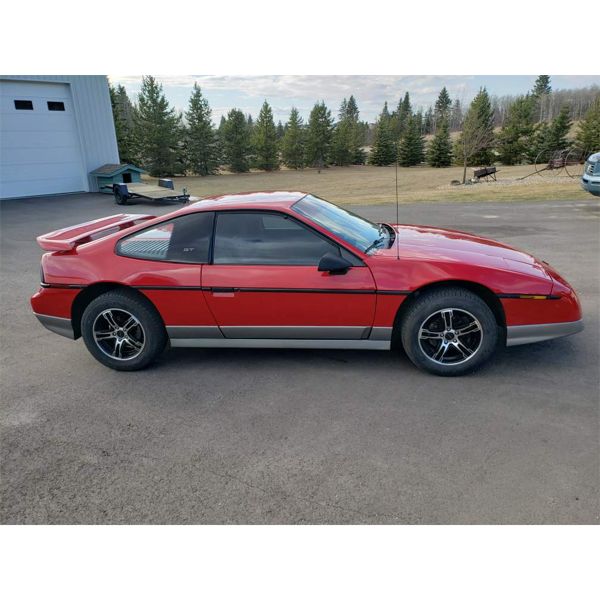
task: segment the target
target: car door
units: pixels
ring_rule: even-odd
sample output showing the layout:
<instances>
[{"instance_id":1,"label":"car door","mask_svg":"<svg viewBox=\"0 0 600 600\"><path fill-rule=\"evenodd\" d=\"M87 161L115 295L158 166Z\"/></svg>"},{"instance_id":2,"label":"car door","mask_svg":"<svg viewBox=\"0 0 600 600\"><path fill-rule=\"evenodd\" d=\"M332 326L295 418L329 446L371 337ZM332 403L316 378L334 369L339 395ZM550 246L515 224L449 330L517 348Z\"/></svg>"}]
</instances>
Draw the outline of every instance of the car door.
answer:
<instances>
[{"instance_id":1,"label":"car door","mask_svg":"<svg viewBox=\"0 0 600 600\"><path fill-rule=\"evenodd\" d=\"M369 268L358 258L329 239L289 215L267 211L252 210L248 211L217 211L212 261L203 267L202 284L207 303L225 338L334 339L363 339L369 336L375 313L375 284ZM343 274L334 274L318 271L319 260L328 252L341 254L354 265Z\"/></svg>"}]
</instances>

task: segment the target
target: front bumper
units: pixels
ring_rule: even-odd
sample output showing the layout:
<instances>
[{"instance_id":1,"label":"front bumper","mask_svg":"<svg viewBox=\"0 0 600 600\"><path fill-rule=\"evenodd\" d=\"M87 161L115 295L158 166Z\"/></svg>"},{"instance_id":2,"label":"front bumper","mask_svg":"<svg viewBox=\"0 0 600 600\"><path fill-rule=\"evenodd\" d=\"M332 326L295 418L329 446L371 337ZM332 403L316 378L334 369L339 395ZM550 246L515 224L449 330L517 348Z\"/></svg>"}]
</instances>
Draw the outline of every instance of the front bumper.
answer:
<instances>
[{"instance_id":1,"label":"front bumper","mask_svg":"<svg viewBox=\"0 0 600 600\"><path fill-rule=\"evenodd\" d=\"M42 325L49 330L60 335L71 339L75 339L74 331L72 326L71 319L34 313Z\"/></svg>"},{"instance_id":2,"label":"front bumper","mask_svg":"<svg viewBox=\"0 0 600 600\"><path fill-rule=\"evenodd\" d=\"M506 345L513 346L539 342L561 337L572 335L581 331L584 329L583 319L577 321L528 325L508 326Z\"/></svg>"},{"instance_id":3,"label":"front bumper","mask_svg":"<svg viewBox=\"0 0 600 600\"><path fill-rule=\"evenodd\" d=\"M600 177L594 176L588 176L584 175L581 180L581 188L595 196L600 196Z\"/></svg>"}]
</instances>

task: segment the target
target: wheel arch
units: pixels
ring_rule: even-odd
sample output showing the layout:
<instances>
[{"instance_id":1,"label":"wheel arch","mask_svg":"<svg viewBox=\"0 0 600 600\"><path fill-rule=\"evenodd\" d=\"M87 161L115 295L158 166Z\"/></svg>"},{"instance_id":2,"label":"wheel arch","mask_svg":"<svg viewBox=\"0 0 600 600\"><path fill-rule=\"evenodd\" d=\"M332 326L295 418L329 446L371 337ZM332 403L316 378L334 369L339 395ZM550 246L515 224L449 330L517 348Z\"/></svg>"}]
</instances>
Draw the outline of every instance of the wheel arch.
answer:
<instances>
[{"instance_id":1,"label":"wheel arch","mask_svg":"<svg viewBox=\"0 0 600 600\"><path fill-rule=\"evenodd\" d=\"M459 287L470 291L478 296L485 302L492 312L499 327L502 331L506 332L506 316L502 304L496 294L489 288L481 284L470 281L456 279L433 282L425 285L411 292L401 304L398 310L394 322L393 333L393 344L399 343L399 334L403 318L412 304L425 293L440 289L455 287Z\"/></svg>"},{"instance_id":2,"label":"wheel arch","mask_svg":"<svg viewBox=\"0 0 600 600\"><path fill-rule=\"evenodd\" d=\"M121 290L135 295L140 299L154 308L161 318L160 314L149 298L137 290L121 283L107 281L109 282L98 282L84 288L75 298L72 304L71 311L71 321L74 334L74 339L81 337L81 322L84 311L91 302L103 294L110 291Z\"/></svg>"}]
</instances>

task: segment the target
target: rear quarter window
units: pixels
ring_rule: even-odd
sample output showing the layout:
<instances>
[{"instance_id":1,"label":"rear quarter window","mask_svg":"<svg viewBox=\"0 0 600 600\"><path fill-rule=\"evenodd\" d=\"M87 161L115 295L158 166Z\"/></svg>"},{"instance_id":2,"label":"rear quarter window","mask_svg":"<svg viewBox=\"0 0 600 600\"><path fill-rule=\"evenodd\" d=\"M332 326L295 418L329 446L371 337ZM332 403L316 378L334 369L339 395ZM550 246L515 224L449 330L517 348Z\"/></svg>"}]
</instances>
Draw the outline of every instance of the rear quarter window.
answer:
<instances>
[{"instance_id":1,"label":"rear quarter window","mask_svg":"<svg viewBox=\"0 0 600 600\"><path fill-rule=\"evenodd\" d=\"M120 240L116 247L117 254L127 257L148 260L202 264L208 262L214 213L201 212L182 216L141 231Z\"/></svg>"}]
</instances>

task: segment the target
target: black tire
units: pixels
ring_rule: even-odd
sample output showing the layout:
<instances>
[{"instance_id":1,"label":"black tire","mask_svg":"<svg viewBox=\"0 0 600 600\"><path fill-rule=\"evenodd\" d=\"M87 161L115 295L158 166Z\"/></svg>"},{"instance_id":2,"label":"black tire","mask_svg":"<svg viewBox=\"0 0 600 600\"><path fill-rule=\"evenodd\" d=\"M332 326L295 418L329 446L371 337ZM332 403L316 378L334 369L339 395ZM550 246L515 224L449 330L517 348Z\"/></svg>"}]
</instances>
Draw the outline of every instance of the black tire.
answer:
<instances>
[{"instance_id":1,"label":"black tire","mask_svg":"<svg viewBox=\"0 0 600 600\"><path fill-rule=\"evenodd\" d=\"M155 308L146 300L134 292L126 290L115 290L103 294L95 299L88 305L83 314L81 324L82 337L89 352L103 365L121 371L131 371L145 368L156 359L166 346L167 336L163 322Z\"/></svg>"},{"instance_id":2,"label":"black tire","mask_svg":"<svg viewBox=\"0 0 600 600\"><path fill-rule=\"evenodd\" d=\"M127 203L127 198L122 196L120 192L117 189L113 192L116 204L121 205L126 205Z\"/></svg>"},{"instance_id":3,"label":"black tire","mask_svg":"<svg viewBox=\"0 0 600 600\"><path fill-rule=\"evenodd\" d=\"M495 351L499 341L499 328L493 313L489 306L477 295L461 287L454 287L435 290L425 293L413 302L402 320L400 334L403 347L410 360L420 369L441 376L456 376L466 374L479 368L488 361Z\"/></svg>"}]
</instances>

